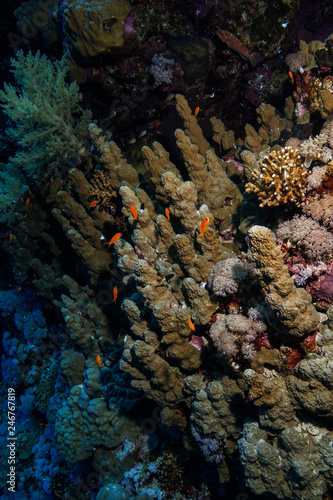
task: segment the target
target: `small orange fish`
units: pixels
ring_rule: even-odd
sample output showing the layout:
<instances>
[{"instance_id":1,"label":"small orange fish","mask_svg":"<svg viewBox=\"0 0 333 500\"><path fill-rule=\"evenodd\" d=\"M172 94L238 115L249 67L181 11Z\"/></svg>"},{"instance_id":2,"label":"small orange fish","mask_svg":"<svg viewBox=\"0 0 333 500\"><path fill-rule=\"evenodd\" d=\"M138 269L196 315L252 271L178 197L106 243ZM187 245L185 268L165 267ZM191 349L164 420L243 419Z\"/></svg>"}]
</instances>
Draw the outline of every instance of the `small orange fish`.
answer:
<instances>
[{"instance_id":1,"label":"small orange fish","mask_svg":"<svg viewBox=\"0 0 333 500\"><path fill-rule=\"evenodd\" d=\"M156 133L160 135L163 135L163 133L157 130L156 129Z\"/></svg>"},{"instance_id":2,"label":"small orange fish","mask_svg":"<svg viewBox=\"0 0 333 500\"><path fill-rule=\"evenodd\" d=\"M112 303L115 303L118 296L118 291L117 286L114 286L113 291L113 298Z\"/></svg>"},{"instance_id":3,"label":"small orange fish","mask_svg":"<svg viewBox=\"0 0 333 500\"><path fill-rule=\"evenodd\" d=\"M100 202L97 200L95 200L91 202L88 208L90 209L91 208L97 207L95 206Z\"/></svg>"},{"instance_id":4,"label":"small orange fish","mask_svg":"<svg viewBox=\"0 0 333 500\"><path fill-rule=\"evenodd\" d=\"M130 209L132 214L134 218L134 220L137 220L137 212L134 206L132 205L130 205Z\"/></svg>"},{"instance_id":5,"label":"small orange fish","mask_svg":"<svg viewBox=\"0 0 333 500\"><path fill-rule=\"evenodd\" d=\"M200 233L198 237L203 237L203 235L206 231L209 224L209 217L205 217L202 221L200 225Z\"/></svg>"},{"instance_id":6,"label":"small orange fish","mask_svg":"<svg viewBox=\"0 0 333 500\"><path fill-rule=\"evenodd\" d=\"M11 243L13 238L13 233L9 233L8 237L9 243Z\"/></svg>"},{"instance_id":7,"label":"small orange fish","mask_svg":"<svg viewBox=\"0 0 333 500\"><path fill-rule=\"evenodd\" d=\"M24 203L26 207L28 207L30 202L30 198L26 198L25 202Z\"/></svg>"},{"instance_id":8,"label":"small orange fish","mask_svg":"<svg viewBox=\"0 0 333 500\"><path fill-rule=\"evenodd\" d=\"M168 220L170 221L170 213L168 207L166 207L165 210L165 214Z\"/></svg>"},{"instance_id":9,"label":"small orange fish","mask_svg":"<svg viewBox=\"0 0 333 500\"><path fill-rule=\"evenodd\" d=\"M84 431L83 430L81 434L84 438L85 434Z\"/></svg>"},{"instance_id":10,"label":"small orange fish","mask_svg":"<svg viewBox=\"0 0 333 500\"><path fill-rule=\"evenodd\" d=\"M108 244L108 248L117 241L121 238L122 234L122 233L118 232L120 233L116 233L107 244Z\"/></svg>"},{"instance_id":11,"label":"small orange fish","mask_svg":"<svg viewBox=\"0 0 333 500\"><path fill-rule=\"evenodd\" d=\"M194 111L194 115L196 118L200 110L199 106L197 106Z\"/></svg>"},{"instance_id":12,"label":"small orange fish","mask_svg":"<svg viewBox=\"0 0 333 500\"><path fill-rule=\"evenodd\" d=\"M195 331L195 327L191 319L190 314L188 314L188 324L191 330L191 331Z\"/></svg>"},{"instance_id":13,"label":"small orange fish","mask_svg":"<svg viewBox=\"0 0 333 500\"><path fill-rule=\"evenodd\" d=\"M160 277L157 277L157 282L159 282L163 281L164 278Z\"/></svg>"},{"instance_id":14,"label":"small orange fish","mask_svg":"<svg viewBox=\"0 0 333 500\"><path fill-rule=\"evenodd\" d=\"M21 291L22 288L19 286L16 290L17 292Z\"/></svg>"},{"instance_id":15,"label":"small orange fish","mask_svg":"<svg viewBox=\"0 0 333 500\"><path fill-rule=\"evenodd\" d=\"M291 71L289 71L288 74L291 80L291 83L294 84L294 79L293 75Z\"/></svg>"},{"instance_id":16,"label":"small orange fish","mask_svg":"<svg viewBox=\"0 0 333 500\"><path fill-rule=\"evenodd\" d=\"M103 365L101 359L100 355L97 355L96 357L96 361L100 368L102 368Z\"/></svg>"}]
</instances>

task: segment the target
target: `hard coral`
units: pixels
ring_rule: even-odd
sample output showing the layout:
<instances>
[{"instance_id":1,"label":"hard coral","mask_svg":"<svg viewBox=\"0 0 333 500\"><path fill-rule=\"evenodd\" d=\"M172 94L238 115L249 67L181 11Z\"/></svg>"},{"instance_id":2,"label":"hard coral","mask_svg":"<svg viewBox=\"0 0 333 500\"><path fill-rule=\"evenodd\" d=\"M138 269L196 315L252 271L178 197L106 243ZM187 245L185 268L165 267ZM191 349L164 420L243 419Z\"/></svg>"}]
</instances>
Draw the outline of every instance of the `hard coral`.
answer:
<instances>
[{"instance_id":1,"label":"hard coral","mask_svg":"<svg viewBox=\"0 0 333 500\"><path fill-rule=\"evenodd\" d=\"M315 330L319 322L319 316L311 302L311 298L307 292L303 289L298 289L294 286L293 279L289 276L287 268L284 264L283 255L275 243L272 232L268 228L260 226L254 226L249 230L250 245L257 268L256 272L262 286L264 292L266 305L264 313L269 324L273 326L277 331L288 336L300 337Z\"/></svg>"},{"instance_id":2,"label":"hard coral","mask_svg":"<svg viewBox=\"0 0 333 500\"><path fill-rule=\"evenodd\" d=\"M124 0L113 0L112 2L91 0L89 3L79 0L73 1L65 1L62 7L63 13L63 21L64 33L67 35L69 42L82 57L87 58L94 57L104 52L120 52L124 50L125 36L125 20L129 15L132 9L130 4Z\"/></svg>"},{"instance_id":3,"label":"hard coral","mask_svg":"<svg viewBox=\"0 0 333 500\"><path fill-rule=\"evenodd\" d=\"M252 174L252 182L246 183L246 191L249 193L256 193L260 201L260 207L269 206L276 206L292 202L294 203L303 198L304 194L304 182L307 175L307 172L301 164L301 160L298 152L289 147L280 150L271 152L259 162L260 169L255 169Z\"/></svg>"}]
</instances>

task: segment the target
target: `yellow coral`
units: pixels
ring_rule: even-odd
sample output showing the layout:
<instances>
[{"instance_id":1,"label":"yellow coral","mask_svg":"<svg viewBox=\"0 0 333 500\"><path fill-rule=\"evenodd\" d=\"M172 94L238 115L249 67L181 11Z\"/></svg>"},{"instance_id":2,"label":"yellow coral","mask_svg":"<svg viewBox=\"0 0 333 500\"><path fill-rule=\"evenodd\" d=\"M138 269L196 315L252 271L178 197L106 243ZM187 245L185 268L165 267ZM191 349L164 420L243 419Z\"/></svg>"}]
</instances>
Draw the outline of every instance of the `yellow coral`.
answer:
<instances>
[{"instance_id":1,"label":"yellow coral","mask_svg":"<svg viewBox=\"0 0 333 500\"><path fill-rule=\"evenodd\" d=\"M309 172L301 165L301 158L297 151L289 147L276 151L272 151L259 162L260 169L254 169L252 173L252 182L247 183L245 187L248 193L256 193L260 202L260 207L266 206L276 206L290 202L294 202L303 198L304 194L305 180Z\"/></svg>"}]
</instances>

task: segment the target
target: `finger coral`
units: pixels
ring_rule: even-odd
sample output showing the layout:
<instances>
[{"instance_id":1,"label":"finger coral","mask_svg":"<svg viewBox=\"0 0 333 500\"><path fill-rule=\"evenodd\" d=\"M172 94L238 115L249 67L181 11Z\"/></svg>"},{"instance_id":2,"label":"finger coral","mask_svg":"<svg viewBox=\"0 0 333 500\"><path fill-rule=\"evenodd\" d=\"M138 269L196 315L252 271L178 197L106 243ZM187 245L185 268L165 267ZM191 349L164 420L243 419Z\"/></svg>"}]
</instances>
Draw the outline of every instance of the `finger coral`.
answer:
<instances>
[{"instance_id":1,"label":"finger coral","mask_svg":"<svg viewBox=\"0 0 333 500\"><path fill-rule=\"evenodd\" d=\"M259 162L259 167L252 172L251 182L246 183L246 191L249 193L256 193L260 202L260 207L269 206L277 206L281 204L295 203L301 200L304 196L305 180L308 174L306 170L302 165L300 156L298 152L289 147L276 151L272 151Z\"/></svg>"},{"instance_id":2,"label":"finger coral","mask_svg":"<svg viewBox=\"0 0 333 500\"><path fill-rule=\"evenodd\" d=\"M265 301L266 305L265 314L267 320L275 329L281 333L298 337L309 333L317 328L319 321L319 315L312 304L310 295L303 289L296 289L292 279L289 275L287 268L284 264L282 252L275 243L273 234L268 228L260 226L253 226L249 232L251 249L257 268L256 272L264 291Z\"/></svg>"}]
</instances>

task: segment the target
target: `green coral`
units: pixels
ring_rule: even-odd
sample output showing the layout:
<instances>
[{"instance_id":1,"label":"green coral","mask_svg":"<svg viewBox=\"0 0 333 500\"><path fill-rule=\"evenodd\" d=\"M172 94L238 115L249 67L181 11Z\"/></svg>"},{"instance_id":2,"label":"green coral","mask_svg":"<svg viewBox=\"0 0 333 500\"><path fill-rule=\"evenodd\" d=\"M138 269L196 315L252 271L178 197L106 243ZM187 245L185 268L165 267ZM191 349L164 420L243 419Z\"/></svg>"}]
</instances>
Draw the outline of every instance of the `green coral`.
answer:
<instances>
[{"instance_id":1,"label":"green coral","mask_svg":"<svg viewBox=\"0 0 333 500\"><path fill-rule=\"evenodd\" d=\"M65 154L72 156L76 154L88 132L88 125L91 120L91 111L83 111L79 104L82 98L78 85L73 81L69 85L66 81L68 70L64 56L60 61L53 62L38 51L34 57L30 51L25 57L22 50L17 52L16 58L11 59L12 67L11 72L14 74L17 86L4 83L4 91L0 91L0 97L4 111L15 124L6 131L10 138L18 143L22 148L11 160L16 166L21 166L28 175L34 175L42 173L46 170L61 163Z\"/></svg>"},{"instance_id":2,"label":"green coral","mask_svg":"<svg viewBox=\"0 0 333 500\"><path fill-rule=\"evenodd\" d=\"M58 373L58 367L56 362L52 357L51 360L43 371L41 377L40 381L38 385L37 394L36 408L41 412L45 411L49 403L50 398L53 396L54 392L55 384Z\"/></svg>"},{"instance_id":3,"label":"green coral","mask_svg":"<svg viewBox=\"0 0 333 500\"><path fill-rule=\"evenodd\" d=\"M6 164L0 164L0 222L5 222L10 224L20 216L23 214L23 204L17 204L16 202L28 188L24 177L16 166L10 163Z\"/></svg>"},{"instance_id":4,"label":"green coral","mask_svg":"<svg viewBox=\"0 0 333 500\"><path fill-rule=\"evenodd\" d=\"M15 155L9 159L9 163L6 168L1 167L0 176L0 190L3 194L0 199L0 220L5 221L10 216L12 200L16 199L23 194L23 184L34 185L43 175L51 173L63 163L64 157L69 159L77 154L83 142L88 136L88 126L92 118L91 112L82 110L80 103L82 96L79 91L79 86L74 82L66 83L68 68L64 57L59 61L52 61L38 51L34 56L30 51L26 56L21 49L11 61L12 67L11 71L15 76L16 86L4 83L4 90L0 91L0 98L2 108L11 121L11 126L6 128L6 135L20 147Z\"/></svg>"},{"instance_id":5,"label":"green coral","mask_svg":"<svg viewBox=\"0 0 333 500\"><path fill-rule=\"evenodd\" d=\"M36 439L33 433L31 432L21 432L17 434L16 449L17 455L20 460L24 460L30 457L32 453L32 448L35 443Z\"/></svg>"}]
</instances>

